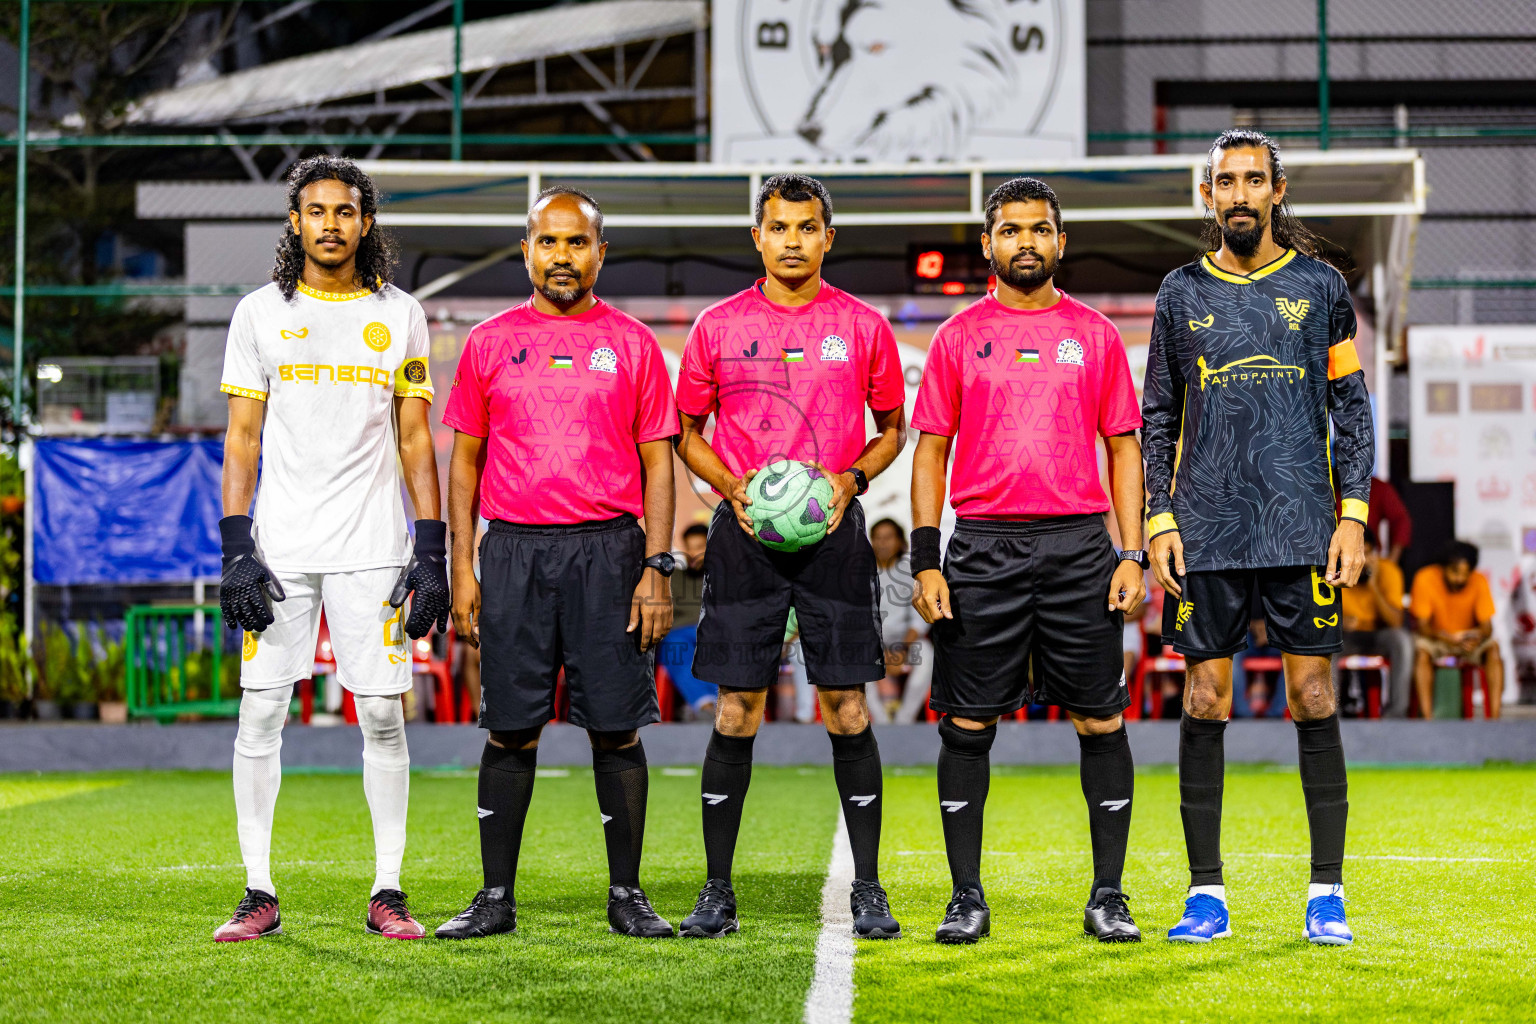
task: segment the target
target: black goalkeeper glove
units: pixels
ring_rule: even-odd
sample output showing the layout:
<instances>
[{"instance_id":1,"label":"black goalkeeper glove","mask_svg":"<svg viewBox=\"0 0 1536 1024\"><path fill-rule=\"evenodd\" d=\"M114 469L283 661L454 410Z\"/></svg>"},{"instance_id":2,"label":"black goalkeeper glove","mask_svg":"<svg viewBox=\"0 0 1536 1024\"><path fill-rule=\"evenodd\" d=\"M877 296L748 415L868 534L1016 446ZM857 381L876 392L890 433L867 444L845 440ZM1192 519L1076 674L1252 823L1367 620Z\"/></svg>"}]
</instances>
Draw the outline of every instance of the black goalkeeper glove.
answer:
<instances>
[{"instance_id":1,"label":"black goalkeeper glove","mask_svg":"<svg viewBox=\"0 0 1536 1024\"><path fill-rule=\"evenodd\" d=\"M228 516L220 520L223 568L220 589L220 605L225 622L233 629L261 632L275 620L267 601L280 602L285 599L285 594L276 578L257 555L252 533L252 519L247 516Z\"/></svg>"},{"instance_id":2,"label":"black goalkeeper glove","mask_svg":"<svg viewBox=\"0 0 1536 1024\"><path fill-rule=\"evenodd\" d=\"M402 607L408 594L414 593L410 614L405 625L406 633L414 639L428 635L435 621L439 632L446 633L451 604L446 561L446 524L439 520L417 520L413 555L401 573L391 594L389 605L396 608Z\"/></svg>"}]
</instances>

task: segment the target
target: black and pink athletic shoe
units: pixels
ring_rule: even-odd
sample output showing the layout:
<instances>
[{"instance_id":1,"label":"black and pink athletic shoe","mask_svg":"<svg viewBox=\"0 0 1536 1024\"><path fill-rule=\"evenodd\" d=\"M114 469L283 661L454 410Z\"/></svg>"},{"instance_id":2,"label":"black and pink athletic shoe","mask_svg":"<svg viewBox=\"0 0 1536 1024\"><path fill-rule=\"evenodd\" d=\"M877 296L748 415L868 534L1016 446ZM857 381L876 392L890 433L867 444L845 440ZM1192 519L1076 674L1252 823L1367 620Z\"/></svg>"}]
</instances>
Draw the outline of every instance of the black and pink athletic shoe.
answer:
<instances>
[{"instance_id":1,"label":"black and pink athletic shoe","mask_svg":"<svg viewBox=\"0 0 1536 1024\"><path fill-rule=\"evenodd\" d=\"M278 901L276 897L263 891L248 888L230 920L215 930L214 937L215 942L233 942L278 935L282 933Z\"/></svg>"},{"instance_id":2,"label":"black and pink athletic shoe","mask_svg":"<svg viewBox=\"0 0 1536 1024\"><path fill-rule=\"evenodd\" d=\"M426 934L426 929L413 918L406 904L406 895L399 890L381 889L370 898L365 925L369 933L389 938L406 940L423 938Z\"/></svg>"}]
</instances>

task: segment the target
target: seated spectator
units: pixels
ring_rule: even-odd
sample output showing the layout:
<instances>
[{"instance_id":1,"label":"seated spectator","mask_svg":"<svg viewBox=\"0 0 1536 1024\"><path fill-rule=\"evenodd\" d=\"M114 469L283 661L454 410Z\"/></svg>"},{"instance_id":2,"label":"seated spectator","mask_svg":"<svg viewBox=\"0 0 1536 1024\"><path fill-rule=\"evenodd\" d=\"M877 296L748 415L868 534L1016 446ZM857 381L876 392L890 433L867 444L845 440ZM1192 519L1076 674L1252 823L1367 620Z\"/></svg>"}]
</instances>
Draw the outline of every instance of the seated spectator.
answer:
<instances>
[{"instance_id":1,"label":"seated spectator","mask_svg":"<svg viewBox=\"0 0 1536 1024\"><path fill-rule=\"evenodd\" d=\"M674 607L673 627L658 646L657 663L665 668L686 707L685 718L713 721L717 694L716 686L696 678L692 669L697 640L696 634L703 584L703 567L708 531L706 524L693 523L683 531L682 542L685 564L672 572L671 588Z\"/></svg>"},{"instance_id":2,"label":"seated spectator","mask_svg":"<svg viewBox=\"0 0 1536 1024\"><path fill-rule=\"evenodd\" d=\"M909 669L908 654L922 634L925 624L912 604L913 582L907 557L908 547L905 531L894 519L884 518L870 526L870 541L876 559L880 598L882 641L887 677L868 688L867 696L872 718L878 724L888 724L898 713L902 704L903 684Z\"/></svg>"},{"instance_id":3,"label":"seated spectator","mask_svg":"<svg viewBox=\"0 0 1536 1024\"><path fill-rule=\"evenodd\" d=\"M1388 547L1382 557L1396 565L1400 565L1401 556L1412 541L1412 520L1399 494L1390 482L1373 477L1370 488L1368 521L1366 525L1366 535L1375 535L1379 543L1381 525L1386 524ZM1341 509L1337 477L1333 476L1336 498L1336 511Z\"/></svg>"},{"instance_id":4,"label":"seated spectator","mask_svg":"<svg viewBox=\"0 0 1536 1024\"><path fill-rule=\"evenodd\" d=\"M1455 657L1457 666L1480 665L1489 681L1486 716L1491 719L1499 718L1503 675L1502 659L1492 632L1495 607L1487 576L1476 571L1479 552L1475 546L1461 541L1449 542L1436 565L1426 566L1416 574L1412 585L1410 609L1417 624L1417 652L1414 677L1421 713L1427 718L1433 714L1433 686L1435 663L1441 659Z\"/></svg>"},{"instance_id":5,"label":"seated spectator","mask_svg":"<svg viewBox=\"0 0 1536 1024\"><path fill-rule=\"evenodd\" d=\"M1260 600L1255 593L1251 616L1247 650L1234 655L1231 718L1262 717L1276 718L1283 717L1287 707L1284 671L1256 670L1257 678L1250 679L1248 659L1258 657L1282 659L1282 651L1268 644L1266 623Z\"/></svg>"},{"instance_id":6,"label":"seated spectator","mask_svg":"<svg viewBox=\"0 0 1536 1024\"><path fill-rule=\"evenodd\" d=\"M1372 655L1386 657L1391 668L1386 677L1388 692L1383 694L1383 713L1385 717L1404 718L1407 714L1410 687L1413 676L1414 640L1404 626L1403 596L1404 586L1402 570L1380 553L1378 539L1371 530L1364 533L1366 560L1365 569L1357 585L1342 591L1343 655ZM1342 672L1336 661L1334 670L1335 688L1342 694Z\"/></svg>"}]
</instances>

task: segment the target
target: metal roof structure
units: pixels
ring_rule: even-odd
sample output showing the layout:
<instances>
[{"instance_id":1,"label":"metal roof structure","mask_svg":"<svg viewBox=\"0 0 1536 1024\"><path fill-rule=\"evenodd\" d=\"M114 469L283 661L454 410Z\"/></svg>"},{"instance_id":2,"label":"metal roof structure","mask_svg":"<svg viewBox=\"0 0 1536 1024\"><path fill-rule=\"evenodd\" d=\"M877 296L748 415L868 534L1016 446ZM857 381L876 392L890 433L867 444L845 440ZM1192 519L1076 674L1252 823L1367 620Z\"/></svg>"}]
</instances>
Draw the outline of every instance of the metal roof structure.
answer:
<instances>
[{"instance_id":1,"label":"metal roof structure","mask_svg":"<svg viewBox=\"0 0 1536 1024\"><path fill-rule=\"evenodd\" d=\"M548 185L578 186L600 197L608 227L671 228L749 227L754 196L764 177L784 168L687 163L629 164L371 160L359 162L389 198L379 222L400 227L521 227L531 198ZM982 222L984 197L1001 182L1023 173L1048 178L1061 200L1064 218L1073 222L1144 222L1201 220L1205 214L1198 186L1207 159L1204 154L1092 157L1019 166L995 164L795 165L793 169L822 179L834 196L837 225L888 226L972 224ZM1286 166L1299 217L1365 217L1421 214L1425 208L1424 164L1416 150L1370 149L1286 152Z\"/></svg>"},{"instance_id":2,"label":"metal roof structure","mask_svg":"<svg viewBox=\"0 0 1536 1024\"><path fill-rule=\"evenodd\" d=\"M320 104L443 79L454 72L454 29L443 27L306 55L235 72L211 80L151 94L129 107L125 123L134 126L181 126L248 123L276 113L292 117L307 110L319 113ZM708 24L705 0L607 0L578 7L560 6L467 22L459 68L468 75L545 58L703 31ZM350 112L326 110L327 117ZM636 68L632 77L638 79L644 68ZM371 103L360 112L375 112Z\"/></svg>"}]
</instances>

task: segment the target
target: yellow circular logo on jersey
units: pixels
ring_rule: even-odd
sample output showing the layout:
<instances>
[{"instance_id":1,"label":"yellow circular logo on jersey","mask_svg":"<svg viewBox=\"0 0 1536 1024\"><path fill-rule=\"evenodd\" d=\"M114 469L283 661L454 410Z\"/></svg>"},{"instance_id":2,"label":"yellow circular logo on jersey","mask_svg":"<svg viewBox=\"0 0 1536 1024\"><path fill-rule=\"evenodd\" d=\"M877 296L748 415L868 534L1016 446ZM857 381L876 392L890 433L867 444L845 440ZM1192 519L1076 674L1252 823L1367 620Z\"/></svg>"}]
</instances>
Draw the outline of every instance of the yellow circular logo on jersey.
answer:
<instances>
[{"instance_id":1,"label":"yellow circular logo on jersey","mask_svg":"<svg viewBox=\"0 0 1536 1024\"><path fill-rule=\"evenodd\" d=\"M391 336L388 327L381 322L371 322L363 328L363 340L368 347L377 352L382 352L389 348L391 341Z\"/></svg>"},{"instance_id":2,"label":"yellow circular logo on jersey","mask_svg":"<svg viewBox=\"0 0 1536 1024\"><path fill-rule=\"evenodd\" d=\"M247 630L244 634L242 649L242 659L247 662L251 661L255 656L257 652L258 641L256 633Z\"/></svg>"}]
</instances>

